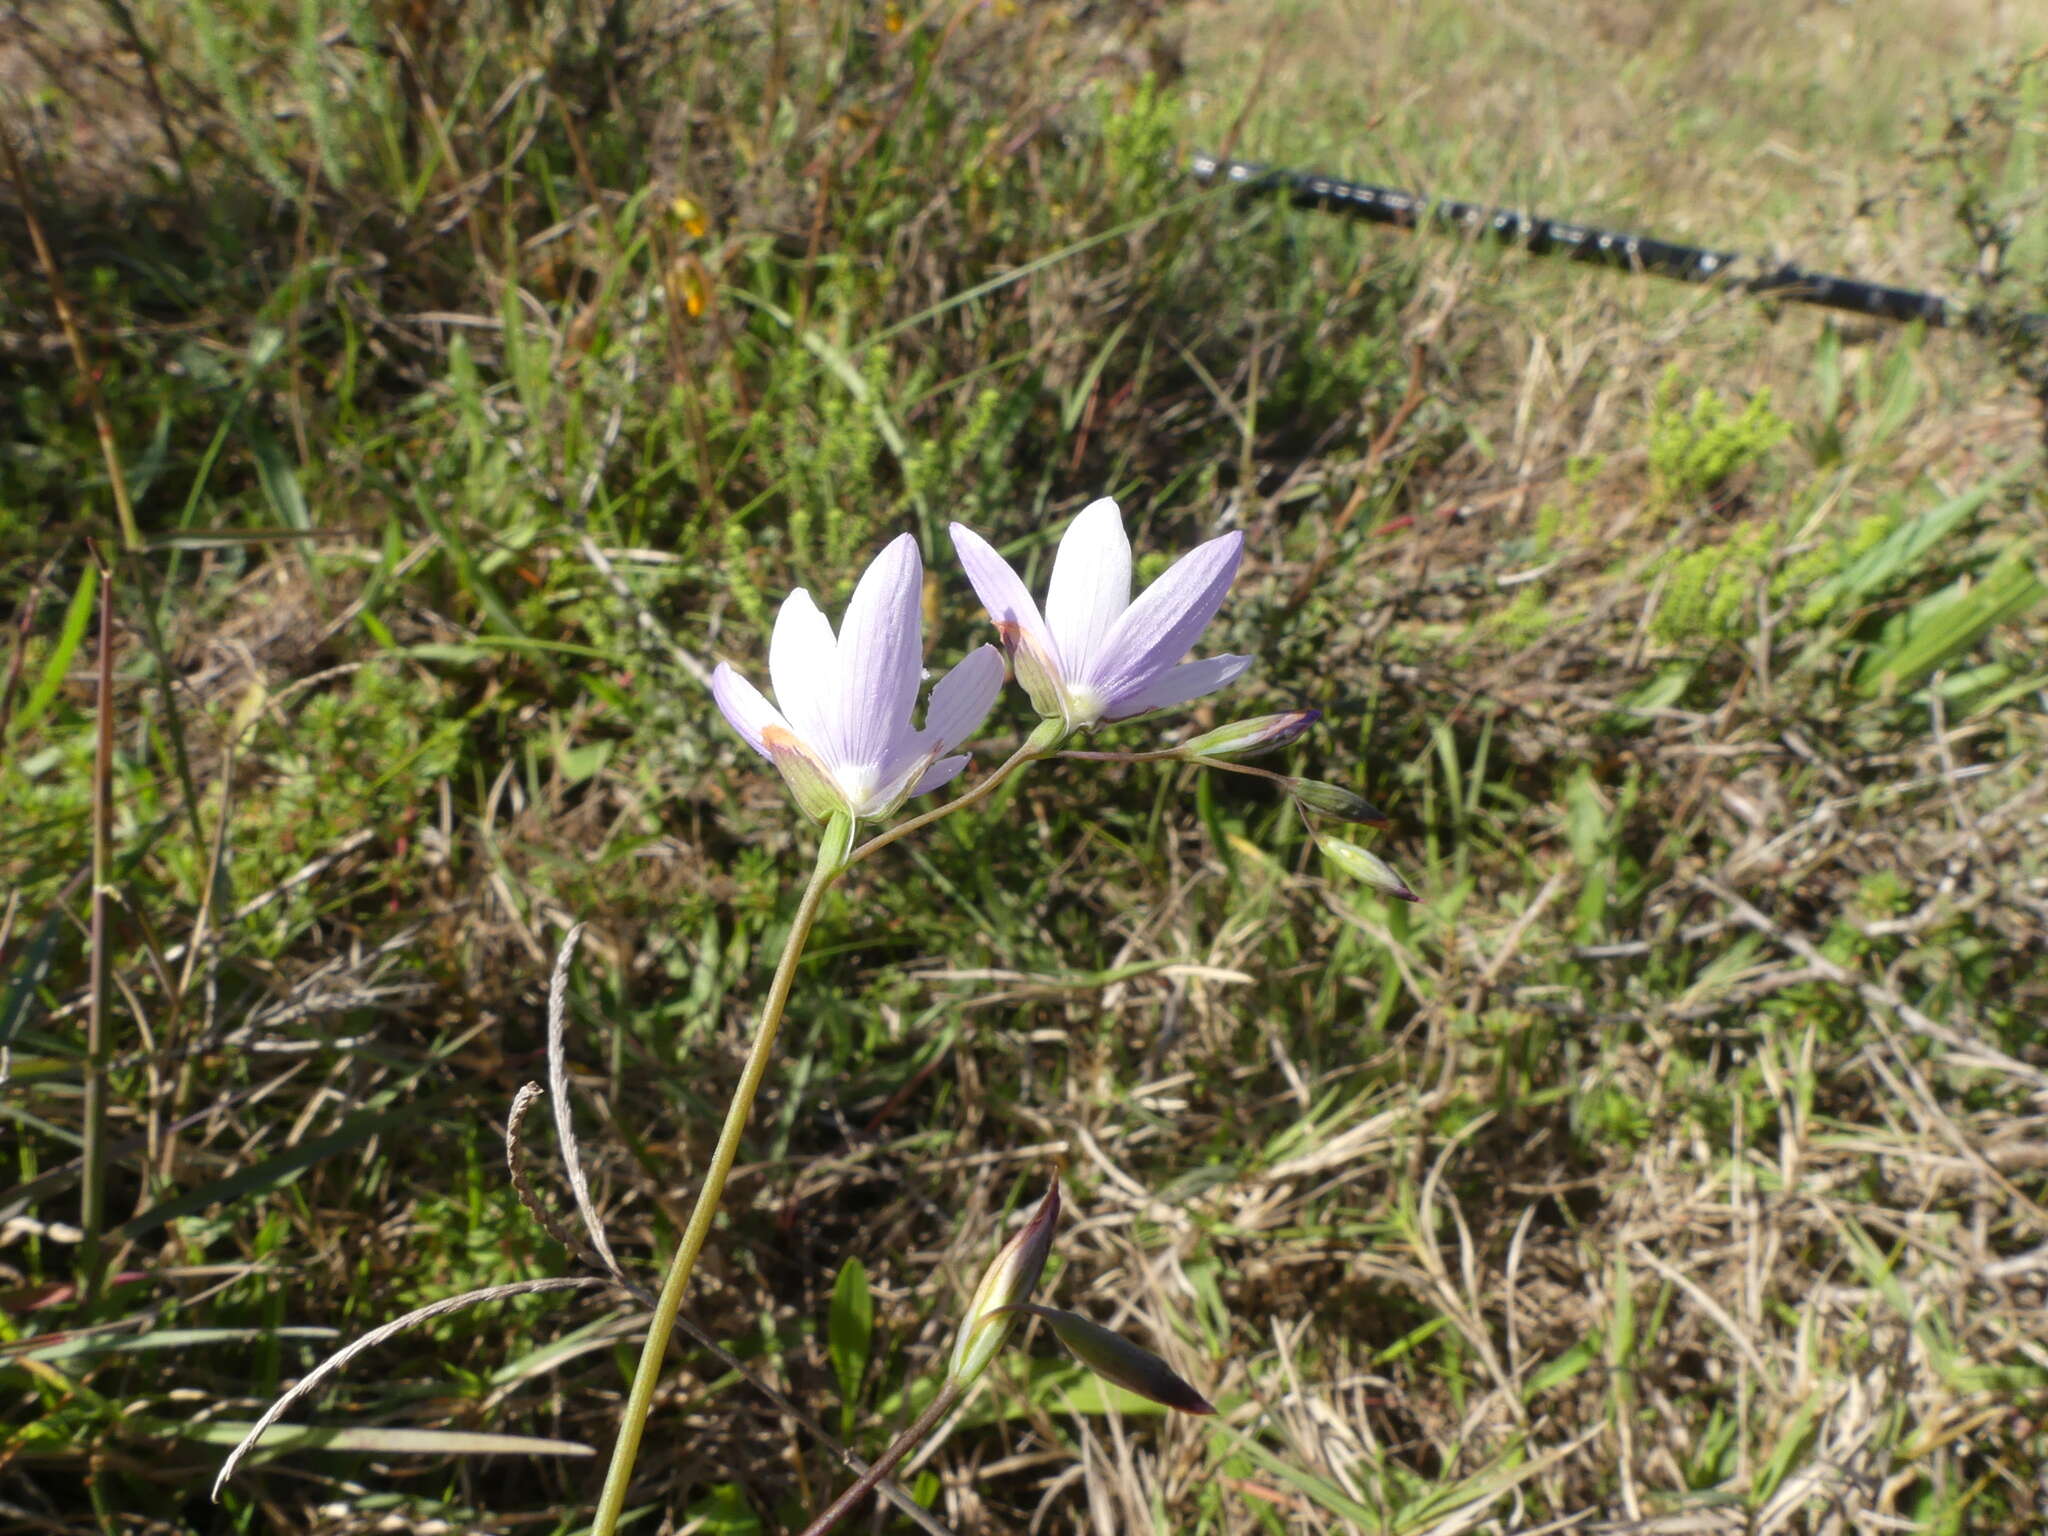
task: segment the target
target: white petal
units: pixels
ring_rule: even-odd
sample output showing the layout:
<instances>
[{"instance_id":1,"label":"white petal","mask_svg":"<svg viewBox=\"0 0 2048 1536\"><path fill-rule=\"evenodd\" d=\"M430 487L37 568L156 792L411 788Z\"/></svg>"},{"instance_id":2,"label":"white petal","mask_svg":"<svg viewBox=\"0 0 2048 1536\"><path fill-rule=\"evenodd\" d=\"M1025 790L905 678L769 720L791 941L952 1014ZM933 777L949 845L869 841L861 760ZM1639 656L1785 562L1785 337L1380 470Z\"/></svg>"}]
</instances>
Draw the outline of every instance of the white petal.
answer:
<instances>
[{"instance_id":1,"label":"white petal","mask_svg":"<svg viewBox=\"0 0 2048 1536\"><path fill-rule=\"evenodd\" d=\"M927 707L924 734L928 750L944 752L964 741L980 728L1000 692L1006 676L1003 656L994 646L982 645L962 660L933 687Z\"/></svg>"},{"instance_id":2,"label":"white petal","mask_svg":"<svg viewBox=\"0 0 2048 1536\"><path fill-rule=\"evenodd\" d=\"M1004 635L1005 649L1015 649L1010 636L1020 631L1034 639L1044 654L1057 660L1057 648L1034 600L1009 564L979 535L956 521L949 528L962 567L993 622Z\"/></svg>"},{"instance_id":3,"label":"white petal","mask_svg":"<svg viewBox=\"0 0 2048 1536\"><path fill-rule=\"evenodd\" d=\"M716 703L728 721L757 753L765 757L772 757L764 737L769 728L790 729L784 716L750 683L728 664L722 662L715 668L712 679L712 692Z\"/></svg>"},{"instance_id":4,"label":"white petal","mask_svg":"<svg viewBox=\"0 0 2048 1536\"><path fill-rule=\"evenodd\" d=\"M1106 701L1128 697L1149 686L1185 655L1216 613L1235 576L1242 552L1242 534L1233 532L1203 544L1181 558L1130 605L1112 629L1085 681Z\"/></svg>"},{"instance_id":5,"label":"white petal","mask_svg":"<svg viewBox=\"0 0 2048 1536\"><path fill-rule=\"evenodd\" d=\"M877 556L860 578L840 628L836 690L832 703L842 766L884 764L913 732L910 716L922 675L921 595L922 567L914 537L907 533L898 537Z\"/></svg>"},{"instance_id":6,"label":"white petal","mask_svg":"<svg viewBox=\"0 0 2048 1536\"><path fill-rule=\"evenodd\" d=\"M927 793L949 782L965 769L972 759L966 753L940 759L934 763L918 778L909 791L909 798Z\"/></svg>"},{"instance_id":7,"label":"white petal","mask_svg":"<svg viewBox=\"0 0 2048 1536\"><path fill-rule=\"evenodd\" d=\"M836 676L838 647L829 622L803 587L792 591L779 610L770 642L770 672L777 700L794 733L829 762L837 762L837 741L832 729L836 715L830 704Z\"/></svg>"},{"instance_id":8,"label":"white petal","mask_svg":"<svg viewBox=\"0 0 2048 1536\"><path fill-rule=\"evenodd\" d=\"M1066 530L1055 558L1044 613L1069 676L1086 676L1114 624L1131 602L1131 549L1116 501L1103 497L1083 508Z\"/></svg>"},{"instance_id":9,"label":"white petal","mask_svg":"<svg viewBox=\"0 0 2048 1536\"><path fill-rule=\"evenodd\" d=\"M1180 664L1158 676L1145 686L1123 697L1105 701L1104 718L1111 720L1123 719L1182 704L1217 690L1238 678L1251 664L1253 657L1240 655L1224 655Z\"/></svg>"}]
</instances>

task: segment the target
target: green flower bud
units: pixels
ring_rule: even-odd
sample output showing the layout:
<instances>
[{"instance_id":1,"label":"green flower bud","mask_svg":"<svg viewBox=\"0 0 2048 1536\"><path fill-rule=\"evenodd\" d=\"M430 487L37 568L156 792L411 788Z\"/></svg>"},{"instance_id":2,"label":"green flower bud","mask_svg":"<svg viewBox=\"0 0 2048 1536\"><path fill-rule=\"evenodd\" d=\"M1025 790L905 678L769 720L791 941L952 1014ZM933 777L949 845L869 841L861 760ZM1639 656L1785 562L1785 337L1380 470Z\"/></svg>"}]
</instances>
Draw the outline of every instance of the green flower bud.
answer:
<instances>
[{"instance_id":1,"label":"green flower bud","mask_svg":"<svg viewBox=\"0 0 2048 1536\"><path fill-rule=\"evenodd\" d=\"M1287 781L1288 792L1306 809L1347 821L1361 823L1384 823L1389 819L1368 801L1341 786L1321 781L1294 778Z\"/></svg>"},{"instance_id":2,"label":"green flower bud","mask_svg":"<svg viewBox=\"0 0 2048 1536\"><path fill-rule=\"evenodd\" d=\"M1356 844L1333 838L1319 838L1318 843L1325 856L1346 874L1405 901L1417 901L1418 897L1402 878L1373 853Z\"/></svg>"},{"instance_id":3,"label":"green flower bud","mask_svg":"<svg viewBox=\"0 0 2048 1536\"><path fill-rule=\"evenodd\" d=\"M948 1367L948 1380L964 1387L976 1380L1013 1331L1016 1315L1014 1308L1028 1300L1036 1285L1049 1252L1061 1206L1057 1178L1028 1222L1000 1251L984 1275L971 1300Z\"/></svg>"},{"instance_id":4,"label":"green flower bud","mask_svg":"<svg viewBox=\"0 0 2048 1536\"><path fill-rule=\"evenodd\" d=\"M1064 700L1058 660L1046 652L1041 640L1030 631L1017 623L997 623L998 636L1011 662L1016 681L1026 692L1034 708L1041 716L1055 719L1064 717Z\"/></svg>"},{"instance_id":5,"label":"green flower bud","mask_svg":"<svg viewBox=\"0 0 2048 1536\"><path fill-rule=\"evenodd\" d=\"M1246 757L1278 749L1298 739L1320 719L1320 710L1304 709L1260 716L1219 727L1182 744L1178 750L1182 756L1193 759Z\"/></svg>"}]
</instances>

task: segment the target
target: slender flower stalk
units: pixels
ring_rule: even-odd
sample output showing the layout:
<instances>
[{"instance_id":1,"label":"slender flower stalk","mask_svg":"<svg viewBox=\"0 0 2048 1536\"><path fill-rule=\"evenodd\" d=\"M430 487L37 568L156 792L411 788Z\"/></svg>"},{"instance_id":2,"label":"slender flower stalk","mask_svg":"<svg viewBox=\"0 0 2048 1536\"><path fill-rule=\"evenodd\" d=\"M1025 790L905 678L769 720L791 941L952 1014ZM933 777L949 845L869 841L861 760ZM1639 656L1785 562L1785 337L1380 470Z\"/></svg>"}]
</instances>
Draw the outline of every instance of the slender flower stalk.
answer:
<instances>
[{"instance_id":1,"label":"slender flower stalk","mask_svg":"<svg viewBox=\"0 0 2048 1536\"><path fill-rule=\"evenodd\" d=\"M852 820L841 812L826 829L814 870L796 910L743 1070L701 1187L660 1292L629 1394L590 1536L613 1536L623 1508L644 1429L682 1299L722 1198L755 1097L766 1072L798 964L826 893L846 867Z\"/></svg>"},{"instance_id":2,"label":"slender flower stalk","mask_svg":"<svg viewBox=\"0 0 2048 1536\"><path fill-rule=\"evenodd\" d=\"M967 791L950 801L889 828L854 849L848 858L849 865L860 862L898 840L957 812L971 807L989 796L1013 775L1033 762L1050 755L1063 732L1058 721L1046 721L1011 756Z\"/></svg>"},{"instance_id":3,"label":"slender flower stalk","mask_svg":"<svg viewBox=\"0 0 2048 1536\"><path fill-rule=\"evenodd\" d=\"M804 1528L800 1536L824 1536L856 1509L918 1443L923 1440L964 1397L968 1388L965 1384L949 1379L929 1404L860 1477Z\"/></svg>"},{"instance_id":4,"label":"slender flower stalk","mask_svg":"<svg viewBox=\"0 0 2048 1536\"><path fill-rule=\"evenodd\" d=\"M1132 556L1117 502L1102 497L1082 510L1061 538L1042 611L1009 564L982 537L957 522L950 527L957 554L997 629L1017 676L1041 716L1060 721L1067 733L1166 709L1209 694L1239 677L1250 664L1250 656L1229 655L1182 661L1223 603L1242 557L1243 536L1236 531L1208 541L1181 558L1133 601L1131 594Z\"/></svg>"}]
</instances>

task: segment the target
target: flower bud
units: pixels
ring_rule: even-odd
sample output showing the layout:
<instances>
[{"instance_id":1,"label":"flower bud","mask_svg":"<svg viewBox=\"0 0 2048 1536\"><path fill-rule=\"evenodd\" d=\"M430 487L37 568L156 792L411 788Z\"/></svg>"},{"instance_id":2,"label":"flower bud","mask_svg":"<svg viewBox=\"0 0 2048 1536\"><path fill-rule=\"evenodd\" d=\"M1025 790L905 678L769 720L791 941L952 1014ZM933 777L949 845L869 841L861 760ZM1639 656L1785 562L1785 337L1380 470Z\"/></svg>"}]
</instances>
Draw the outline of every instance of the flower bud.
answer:
<instances>
[{"instance_id":1,"label":"flower bud","mask_svg":"<svg viewBox=\"0 0 2048 1536\"><path fill-rule=\"evenodd\" d=\"M1030 1219L1001 1250L986 1272L971 1300L948 1369L948 1380L964 1388L977 1379L1014 1329L1017 1314L1012 1309L1028 1301L1036 1285L1049 1252L1060 1209L1058 1182L1056 1178Z\"/></svg>"},{"instance_id":2,"label":"flower bud","mask_svg":"<svg viewBox=\"0 0 2048 1536\"><path fill-rule=\"evenodd\" d=\"M1265 715L1232 723L1209 731L1182 744L1178 752L1186 758L1226 758L1252 756L1277 749L1295 741L1319 720L1321 712L1312 708Z\"/></svg>"},{"instance_id":3,"label":"flower bud","mask_svg":"<svg viewBox=\"0 0 2048 1536\"><path fill-rule=\"evenodd\" d=\"M1412 902L1419 899L1402 878L1377 856L1359 845L1335 838L1319 838L1318 843L1325 856L1346 874L1378 889L1384 890L1399 899Z\"/></svg>"},{"instance_id":4,"label":"flower bud","mask_svg":"<svg viewBox=\"0 0 2048 1536\"><path fill-rule=\"evenodd\" d=\"M1384 823L1389 819L1368 801L1343 787L1322 781L1293 778L1286 781L1289 793L1306 809L1347 821L1361 823Z\"/></svg>"},{"instance_id":5,"label":"flower bud","mask_svg":"<svg viewBox=\"0 0 2048 1536\"><path fill-rule=\"evenodd\" d=\"M1215 1408L1161 1358L1085 1317L1057 1309L1028 1303L1017 1306L1015 1310L1045 1320L1076 1359L1094 1374L1140 1397L1183 1412L1200 1415L1214 1414Z\"/></svg>"}]
</instances>

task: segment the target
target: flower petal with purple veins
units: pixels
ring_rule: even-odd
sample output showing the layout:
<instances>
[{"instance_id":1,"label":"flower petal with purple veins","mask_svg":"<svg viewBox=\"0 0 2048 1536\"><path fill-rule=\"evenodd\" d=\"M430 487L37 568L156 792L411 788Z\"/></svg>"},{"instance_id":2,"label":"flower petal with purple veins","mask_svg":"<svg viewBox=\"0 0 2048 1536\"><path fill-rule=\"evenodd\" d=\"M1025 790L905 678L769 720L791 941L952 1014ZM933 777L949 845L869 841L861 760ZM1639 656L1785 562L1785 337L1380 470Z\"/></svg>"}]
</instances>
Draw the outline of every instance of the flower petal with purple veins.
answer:
<instances>
[{"instance_id":1,"label":"flower petal with purple veins","mask_svg":"<svg viewBox=\"0 0 2048 1536\"><path fill-rule=\"evenodd\" d=\"M999 632L1021 629L1057 660L1057 648L1036 603L1008 563L979 535L956 521L949 529L961 566ZM1009 635L1005 633L1005 644L1009 648Z\"/></svg>"},{"instance_id":2,"label":"flower petal with purple veins","mask_svg":"<svg viewBox=\"0 0 2048 1536\"><path fill-rule=\"evenodd\" d=\"M914 537L906 532L887 546L860 577L840 629L834 709L842 764L879 763L906 728L921 678L921 601L922 567Z\"/></svg>"},{"instance_id":3,"label":"flower petal with purple veins","mask_svg":"<svg viewBox=\"0 0 2048 1536\"><path fill-rule=\"evenodd\" d=\"M1117 620L1131 604L1132 554L1117 503L1104 497L1083 508L1064 533L1055 558L1044 608L1044 619L1053 636L1057 652L1070 676L1087 677Z\"/></svg>"},{"instance_id":4,"label":"flower petal with purple veins","mask_svg":"<svg viewBox=\"0 0 2048 1536\"><path fill-rule=\"evenodd\" d=\"M984 722L1001 690L1005 672L1002 654L994 647L984 644L964 658L933 686L927 708L924 732L939 751L946 751L970 737Z\"/></svg>"},{"instance_id":5,"label":"flower petal with purple veins","mask_svg":"<svg viewBox=\"0 0 2048 1536\"><path fill-rule=\"evenodd\" d=\"M1203 544L1176 562L1125 610L1106 639L1102 653L1086 679L1103 699L1125 698L1145 688L1185 655L1217 613L1234 579L1242 554L1243 534L1234 532Z\"/></svg>"},{"instance_id":6,"label":"flower petal with purple veins","mask_svg":"<svg viewBox=\"0 0 2048 1536\"><path fill-rule=\"evenodd\" d=\"M1250 667L1253 657L1241 655L1223 655L1175 665L1133 693L1121 697L1111 696L1105 700L1105 719L1117 720L1175 706L1209 694L1233 682Z\"/></svg>"},{"instance_id":7,"label":"flower petal with purple veins","mask_svg":"<svg viewBox=\"0 0 2048 1536\"><path fill-rule=\"evenodd\" d=\"M972 760L968 754L958 754L937 760L911 785L906 798L913 798L938 789L959 775Z\"/></svg>"}]
</instances>

